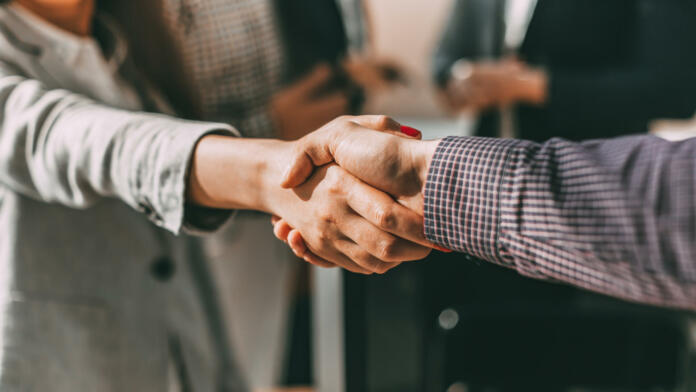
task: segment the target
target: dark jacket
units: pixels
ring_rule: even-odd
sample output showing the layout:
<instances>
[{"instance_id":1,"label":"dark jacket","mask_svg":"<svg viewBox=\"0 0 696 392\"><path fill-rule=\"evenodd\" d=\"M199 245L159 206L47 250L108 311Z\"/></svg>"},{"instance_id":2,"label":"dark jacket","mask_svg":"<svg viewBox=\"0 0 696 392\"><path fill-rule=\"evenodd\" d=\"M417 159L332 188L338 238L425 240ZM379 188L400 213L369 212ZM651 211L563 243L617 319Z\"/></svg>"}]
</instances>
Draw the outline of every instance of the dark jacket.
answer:
<instances>
[{"instance_id":1,"label":"dark jacket","mask_svg":"<svg viewBox=\"0 0 696 392\"><path fill-rule=\"evenodd\" d=\"M519 56L532 65L545 68L550 74L549 94L546 106L539 108L520 104L516 110L516 119L520 137L540 141L555 136L578 140L645 132L651 120L662 118L687 118L693 115L696 105L696 22L696 3L691 0L539 0L525 39L519 51ZM448 26L434 58L434 76L441 86L447 81L450 66L460 58L474 59L499 57L502 51L503 19L503 2L499 0L457 0ZM496 135L498 117L494 110L482 115L478 135L491 136ZM484 43L486 30L491 25L489 44Z\"/></svg>"}]
</instances>

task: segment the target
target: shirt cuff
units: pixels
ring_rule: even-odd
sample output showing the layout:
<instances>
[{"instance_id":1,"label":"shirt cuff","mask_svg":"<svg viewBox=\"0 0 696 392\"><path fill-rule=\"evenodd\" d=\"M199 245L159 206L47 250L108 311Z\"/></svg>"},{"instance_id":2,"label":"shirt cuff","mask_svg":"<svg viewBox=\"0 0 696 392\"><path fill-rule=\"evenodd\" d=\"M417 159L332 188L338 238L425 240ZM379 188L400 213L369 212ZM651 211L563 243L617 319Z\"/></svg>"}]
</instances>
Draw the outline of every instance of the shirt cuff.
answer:
<instances>
[{"instance_id":1,"label":"shirt cuff","mask_svg":"<svg viewBox=\"0 0 696 392\"><path fill-rule=\"evenodd\" d=\"M197 207L187 203L186 196L188 180L193 154L197 143L206 135L215 134L233 136L239 136L238 132L228 125L222 124L183 121L172 123L173 127L159 139L151 157L154 168L152 177L148 179L152 193L138 203L138 210L147 214L152 221L157 225L176 234L183 232L199 234L215 231L228 221L233 211L227 210L217 210Z\"/></svg>"},{"instance_id":2,"label":"shirt cuff","mask_svg":"<svg viewBox=\"0 0 696 392\"><path fill-rule=\"evenodd\" d=\"M500 139L476 137L447 137L440 142L431 162L424 192L425 233L428 240L450 249L466 253L485 260L505 264L499 253L498 242L502 183L505 174L508 157L518 141L511 139Z\"/></svg>"}]
</instances>

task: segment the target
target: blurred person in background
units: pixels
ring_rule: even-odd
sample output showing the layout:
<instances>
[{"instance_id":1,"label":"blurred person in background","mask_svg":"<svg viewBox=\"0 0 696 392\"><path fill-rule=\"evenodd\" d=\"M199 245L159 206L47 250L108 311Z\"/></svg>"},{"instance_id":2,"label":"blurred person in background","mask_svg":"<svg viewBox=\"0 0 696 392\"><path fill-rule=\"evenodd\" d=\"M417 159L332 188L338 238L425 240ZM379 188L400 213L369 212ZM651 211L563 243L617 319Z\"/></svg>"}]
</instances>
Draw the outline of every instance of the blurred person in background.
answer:
<instances>
[{"instance_id":1,"label":"blurred person in background","mask_svg":"<svg viewBox=\"0 0 696 392\"><path fill-rule=\"evenodd\" d=\"M98 5L122 24L134 54L134 61L175 106L177 112L187 118L232 124L246 137L276 137L287 140L297 139L338 116L359 112L367 90L388 86L399 75L395 67L369 57L369 30L361 0L206 0L200 1L158 0L145 2L102 2ZM215 275L224 306L242 362L256 385L267 386L276 383L280 376L288 305L292 305L290 292L295 277L307 272L272 236L267 217L261 213L246 211L237 214L234 223L206 241L206 249L213 260ZM288 322L295 323L308 333L308 317L295 319ZM308 360L289 360L295 365Z\"/></svg>"},{"instance_id":2,"label":"blurred person in background","mask_svg":"<svg viewBox=\"0 0 696 392\"><path fill-rule=\"evenodd\" d=\"M242 139L230 124L189 121L173 117L171 106L133 66L123 33L112 19L102 14L96 17L94 0L16 0L0 5L0 229L0 389L69 391L89 390L245 390L244 379L236 367L200 243L184 233L211 233L231 218L231 209L253 209L296 217L295 224L314 226L318 245L357 272L381 272L398 264L397 259L425 256L429 249L408 244L395 244L402 255L389 254L389 264L372 257L380 252L374 239L393 241L390 233L376 230L375 223L348 212L347 200L329 195L334 191L347 191L363 200L353 199L353 208L363 208L366 216L382 208L400 208L390 197L349 178L336 166L329 167L302 196L277 185L298 144L276 140ZM333 120L318 136L318 144L362 124L384 129L387 124L381 117ZM342 235L333 222L348 222L344 230L365 229L355 246ZM418 227L423 218L403 208L403 215L415 229L404 236L423 237Z\"/></svg>"},{"instance_id":3,"label":"blurred person in background","mask_svg":"<svg viewBox=\"0 0 696 392\"><path fill-rule=\"evenodd\" d=\"M696 43L696 2L689 0L619 0L610 2L599 0L456 0L449 22L433 59L433 73L449 107L456 111L468 111L479 115L476 134L480 136L516 136L541 142L557 135L572 140L581 140L646 132L652 120L666 118L690 118L696 107L696 53L691 49Z\"/></svg>"}]
</instances>

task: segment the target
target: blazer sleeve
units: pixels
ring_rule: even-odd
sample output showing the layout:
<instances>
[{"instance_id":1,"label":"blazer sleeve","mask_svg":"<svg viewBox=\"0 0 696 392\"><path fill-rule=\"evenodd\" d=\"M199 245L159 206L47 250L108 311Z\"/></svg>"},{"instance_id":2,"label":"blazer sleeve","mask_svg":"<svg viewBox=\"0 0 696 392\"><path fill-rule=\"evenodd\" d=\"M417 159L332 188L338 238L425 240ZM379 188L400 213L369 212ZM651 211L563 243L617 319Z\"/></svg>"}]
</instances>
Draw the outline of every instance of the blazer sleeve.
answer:
<instances>
[{"instance_id":1,"label":"blazer sleeve","mask_svg":"<svg viewBox=\"0 0 696 392\"><path fill-rule=\"evenodd\" d=\"M520 140L449 137L440 142L431 164L425 190L425 230L427 238L440 245L513 269L528 277L559 282L633 301L696 311L696 145L696 138L680 142L670 142L651 136L636 136L578 143L556 138L540 144Z\"/></svg>"},{"instance_id":2,"label":"blazer sleeve","mask_svg":"<svg viewBox=\"0 0 696 392\"><path fill-rule=\"evenodd\" d=\"M13 191L47 203L55 203L74 208L88 208L102 198L118 198L149 217L154 223L175 233L189 228L196 232L197 226L186 219L190 211L185 199L188 170L194 148L200 138L211 133L234 135L235 131L229 125L186 121L155 114L124 111L102 105L80 95L64 90L48 90L41 82L25 77L13 65L0 61L0 183ZM212 229L211 221L216 220L221 224L230 213L222 211L215 220L207 213L203 230Z\"/></svg>"},{"instance_id":3,"label":"blazer sleeve","mask_svg":"<svg viewBox=\"0 0 696 392\"><path fill-rule=\"evenodd\" d=\"M631 59L626 65L609 69L578 71L566 71L550 67L549 99L546 107L550 122L547 129L564 130L563 136L575 139L587 139L618 136L631 132L643 132L648 129L650 121L661 118L690 118L696 110L696 53L693 49L696 45L696 24L692 23L696 15L696 6L693 1L675 0L640 0L636 6L636 30Z\"/></svg>"}]
</instances>

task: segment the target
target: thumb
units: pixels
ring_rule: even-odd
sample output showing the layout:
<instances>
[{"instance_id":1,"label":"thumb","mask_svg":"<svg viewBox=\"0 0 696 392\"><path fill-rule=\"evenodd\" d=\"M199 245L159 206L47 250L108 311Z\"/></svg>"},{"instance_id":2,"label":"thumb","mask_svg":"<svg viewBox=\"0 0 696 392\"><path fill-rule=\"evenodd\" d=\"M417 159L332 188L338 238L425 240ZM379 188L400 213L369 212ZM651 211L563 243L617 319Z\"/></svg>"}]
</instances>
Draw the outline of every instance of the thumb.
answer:
<instances>
[{"instance_id":1,"label":"thumb","mask_svg":"<svg viewBox=\"0 0 696 392\"><path fill-rule=\"evenodd\" d=\"M289 167L286 170L282 178L281 187L286 188L293 188L303 184L312 173L315 167L319 167L334 161L331 151L331 135L317 131L295 142L294 156Z\"/></svg>"},{"instance_id":2,"label":"thumb","mask_svg":"<svg viewBox=\"0 0 696 392\"><path fill-rule=\"evenodd\" d=\"M341 137L336 138L336 133L319 133L315 132L297 141L294 156L290 165L286 170L282 178L281 184L282 188L293 188L302 184L311 175L315 168L333 162L332 146L336 144ZM381 115L362 115L364 116L346 117L341 121L347 121L359 125L349 132L372 130L412 139L421 139L421 132L413 128L401 125L390 117ZM348 133L339 132L339 134L348 135Z\"/></svg>"},{"instance_id":3,"label":"thumb","mask_svg":"<svg viewBox=\"0 0 696 392\"><path fill-rule=\"evenodd\" d=\"M286 189L293 188L300 185L305 182L307 178L311 175L315 167L311 158L306 153L302 152L303 153L297 153L288 167L282 176L281 187Z\"/></svg>"},{"instance_id":4,"label":"thumb","mask_svg":"<svg viewBox=\"0 0 696 392\"><path fill-rule=\"evenodd\" d=\"M377 131L388 133L397 136L407 138L418 139L418 140L422 139L422 133L416 129L408 126L402 125L390 117L382 115L364 115L354 117L353 121L365 128L368 128Z\"/></svg>"}]
</instances>

